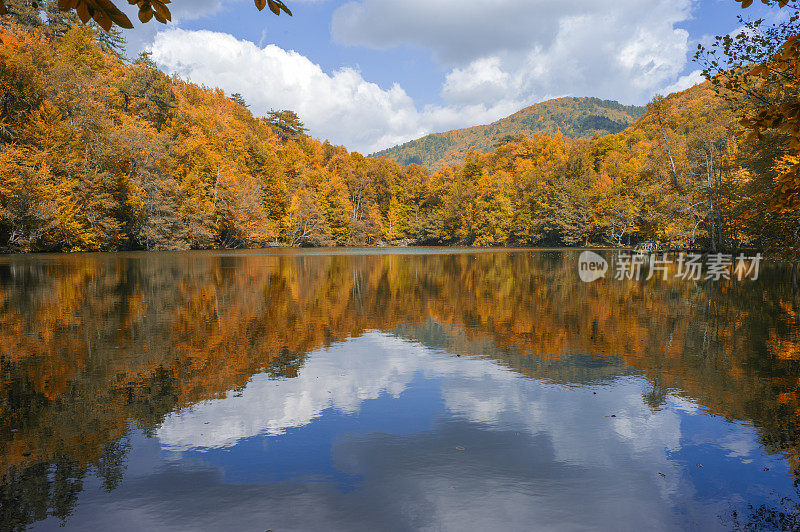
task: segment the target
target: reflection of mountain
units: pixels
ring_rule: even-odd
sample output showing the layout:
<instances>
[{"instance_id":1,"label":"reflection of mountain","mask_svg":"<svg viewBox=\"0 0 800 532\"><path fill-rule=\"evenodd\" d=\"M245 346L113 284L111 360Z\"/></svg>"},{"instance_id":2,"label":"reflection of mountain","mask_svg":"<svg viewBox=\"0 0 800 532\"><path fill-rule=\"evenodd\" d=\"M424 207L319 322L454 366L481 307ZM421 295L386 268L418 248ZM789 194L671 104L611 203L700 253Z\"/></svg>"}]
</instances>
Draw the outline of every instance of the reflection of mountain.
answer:
<instances>
[{"instance_id":1,"label":"reflection of mountain","mask_svg":"<svg viewBox=\"0 0 800 532\"><path fill-rule=\"evenodd\" d=\"M544 381L562 384L591 384L600 383L616 377L633 373L621 357L611 356L598 357L586 352L580 353L562 353L557 357L533 357L530 352L520 347L507 347L498 343L488 336L469 336L463 326L443 326L433 320L426 323L410 324L402 323L393 331L397 336L418 342L428 347L444 350L449 353L470 355L494 359L524 375Z\"/></svg>"},{"instance_id":2,"label":"reflection of mountain","mask_svg":"<svg viewBox=\"0 0 800 532\"><path fill-rule=\"evenodd\" d=\"M55 467L65 479L79 478L90 466L98 469L112 487L126 455L121 439L132 421L147 433L159 433L176 451L204 443L186 439L194 432L188 423L205 408L226 409L224 398L243 395L235 401L269 404L273 413L265 424L248 426L247 418L208 434L205 446L224 445L254 431L280 432L309 422L322 408L355 409L366 397L402 391L405 377L399 367L379 366L354 384L343 377L340 392L329 398L304 391L303 381L323 359L306 360L309 353L370 331L388 332L443 352L498 361L474 367L513 370L514 374L560 384L599 383L633 373L643 374L653 387L644 399L651 406L682 395L712 412L754 423L764 443L793 453L798 431L797 383L800 372L800 347L796 300L779 272L767 273L757 284L722 283L702 285L679 281L640 284L603 281L589 285L577 282L574 254L517 252L440 254L428 255L217 254L217 253L0 258L0 464L8 489L56 495L62 512L69 513L69 493L80 489L78 482L55 489L47 480ZM284 378L273 391L265 374ZM38 513L57 503L39 499ZM383 362L409 363L398 355ZM233 420L241 407L230 406Z\"/></svg>"}]
</instances>

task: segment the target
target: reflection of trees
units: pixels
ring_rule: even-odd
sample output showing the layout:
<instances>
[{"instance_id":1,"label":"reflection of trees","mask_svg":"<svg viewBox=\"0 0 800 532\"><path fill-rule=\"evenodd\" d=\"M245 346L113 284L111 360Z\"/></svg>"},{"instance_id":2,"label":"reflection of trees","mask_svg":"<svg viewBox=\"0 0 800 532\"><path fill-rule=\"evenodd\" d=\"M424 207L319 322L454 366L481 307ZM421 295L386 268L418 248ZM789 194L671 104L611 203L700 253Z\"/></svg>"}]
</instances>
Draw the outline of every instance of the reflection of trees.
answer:
<instances>
[{"instance_id":1,"label":"reflection of trees","mask_svg":"<svg viewBox=\"0 0 800 532\"><path fill-rule=\"evenodd\" d=\"M508 252L446 255L255 255L251 254L123 255L108 257L12 258L0 262L0 472L3 476L0 523L34 521L49 513L69 514L69 494L91 468L111 490L121 481L127 447L125 435L131 422L151 434L168 413L242 388L253 374L266 371L279 377L294 377L310 351L371 329L389 331L453 353L489 356L527 376L562 383L592 382L637 370L653 383L645 401L658 409L670 389L698 401L713 413L754 422L767 446L796 456L799 406L796 393L800 369L800 318L789 280L780 272L766 272L760 282L699 285L684 281L628 283L610 281L585 284L577 282L575 255ZM20 507L12 502L22 497L30 502Z\"/></svg>"},{"instance_id":2,"label":"reflection of trees","mask_svg":"<svg viewBox=\"0 0 800 532\"><path fill-rule=\"evenodd\" d=\"M3 475L3 483L0 487L0 521L4 529L17 530L24 530L28 524L52 516L64 520L72 513L83 485L82 480L86 473L86 468L75 462L61 457L50 461L42 461L22 469L12 468Z\"/></svg>"}]
</instances>

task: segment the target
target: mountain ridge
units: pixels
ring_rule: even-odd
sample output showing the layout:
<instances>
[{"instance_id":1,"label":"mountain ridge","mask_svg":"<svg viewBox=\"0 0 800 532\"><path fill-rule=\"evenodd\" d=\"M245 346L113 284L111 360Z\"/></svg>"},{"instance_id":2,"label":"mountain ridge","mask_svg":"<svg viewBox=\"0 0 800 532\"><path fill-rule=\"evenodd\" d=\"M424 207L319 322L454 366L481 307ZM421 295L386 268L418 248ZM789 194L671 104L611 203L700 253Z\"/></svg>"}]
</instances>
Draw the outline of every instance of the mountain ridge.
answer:
<instances>
[{"instance_id":1,"label":"mountain ridge","mask_svg":"<svg viewBox=\"0 0 800 532\"><path fill-rule=\"evenodd\" d=\"M488 124L430 134L403 144L382 150L368 156L375 158L385 157L402 164L420 164L432 170L461 162L470 150L488 153L505 140L518 140L538 133L555 134L559 133L570 138L590 138L594 136L620 132L643 115L646 107L625 105L615 101L589 97L561 97L531 105L509 116Z\"/></svg>"}]
</instances>

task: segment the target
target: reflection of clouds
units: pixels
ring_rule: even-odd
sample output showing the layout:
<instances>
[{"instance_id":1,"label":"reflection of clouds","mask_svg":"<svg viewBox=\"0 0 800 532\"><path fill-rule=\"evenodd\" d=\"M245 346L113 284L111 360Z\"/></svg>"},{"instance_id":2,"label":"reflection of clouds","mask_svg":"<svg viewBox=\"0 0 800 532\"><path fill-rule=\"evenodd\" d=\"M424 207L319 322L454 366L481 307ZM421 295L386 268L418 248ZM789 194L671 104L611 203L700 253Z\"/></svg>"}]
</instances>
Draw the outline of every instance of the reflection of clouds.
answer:
<instances>
[{"instance_id":1,"label":"reflection of clouds","mask_svg":"<svg viewBox=\"0 0 800 532\"><path fill-rule=\"evenodd\" d=\"M153 461L149 471L131 475L115 493L113 504L99 497L82 502L72 523L146 523L160 529L401 530L564 529L669 530L693 523L702 530L721 528L717 516L727 508L724 501L696 498L690 474L668 458L670 452L680 450L681 428L678 408L650 409L641 398L647 384L635 377L619 377L609 385L570 387L545 384L522 376L490 360L470 357L458 358L376 331L310 354L297 378L277 381L256 375L239 396L209 401L168 417L157 434L162 448L178 451L234 446L240 439L260 434L275 435L309 423L329 409L357 414L365 401L384 394L401 395L416 376L437 380L446 413L430 429L409 434L370 432L333 439L330 458L336 469L359 480L350 490L320 479L262 482L227 482L222 468L193 460ZM692 403L669 396L666 403L692 411ZM715 444L737 449L742 440L733 438ZM286 455L287 467L304 457ZM730 435L748 432L732 424Z\"/></svg>"},{"instance_id":2,"label":"reflection of clouds","mask_svg":"<svg viewBox=\"0 0 800 532\"><path fill-rule=\"evenodd\" d=\"M640 379L620 378L611 386L578 389L543 384L524 377L489 360L469 357L455 358L377 331L311 354L295 379L271 380L264 375L256 375L239 396L200 403L187 411L170 415L157 433L165 449L175 451L233 446L241 439L261 434L280 435L290 428L307 425L329 408L345 413L357 413L363 401L376 398L385 392L398 397L417 373L429 378L442 378L442 394L445 406L451 414L466 421L485 424L494 429L524 431L533 436L544 434L553 442L556 460L567 463L610 466L617 462L621 444L627 451L626 456L649 461L650 467L671 468L664 452L677 450L680 438L680 420L677 413L668 409L653 411L642 400Z\"/></svg>"},{"instance_id":3,"label":"reflection of clouds","mask_svg":"<svg viewBox=\"0 0 800 532\"><path fill-rule=\"evenodd\" d=\"M344 413L357 413L363 401L377 398L383 393L399 396L416 372L425 367L425 360L433 357L423 349L376 333L368 333L366 337L317 351L310 355L296 377L291 379L273 380L262 374L254 376L240 395L200 403L186 411L169 415L157 433L166 449L176 451L198 448L215 448L234 445L241 439L264 433L270 435L283 434L287 429L307 425L330 407ZM392 348L394 344L401 344L404 349Z\"/></svg>"},{"instance_id":4,"label":"reflection of clouds","mask_svg":"<svg viewBox=\"0 0 800 532\"><path fill-rule=\"evenodd\" d=\"M691 443L695 445L706 445L724 449L726 457L738 460L742 463L752 463L754 457L764 452L759 440L758 431L750 423L744 425L732 424L725 425L728 434L722 435L716 434L712 435L700 433L691 434ZM677 396L669 396L668 402L671 408L691 415L697 415L705 412L705 408L693 401Z\"/></svg>"},{"instance_id":5,"label":"reflection of clouds","mask_svg":"<svg viewBox=\"0 0 800 532\"><path fill-rule=\"evenodd\" d=\"M668 493L677 490L679 478L678 468L669 461L666 452L679 449L680 438L680 419L677 413L667 410L654 411L642 402L641 381L633 378L617 379L613 387L601 386L577 389L536 383L491 364L499 372L487 371L488 378L474 379L456 377L448 380L444 385L443 392L448 409L470 421L486 423L493 427L524 431L534 435L545 435L552 443L555 460L561 463L589 467L646 470L668 474L663 484Z\"/></svg>"},{"instance_id":6,"label":"reflection of clouds","mask_svg":"<svg viewBox=\"0 0 800 532\"><path fill-rule=\"evenodd\" d=\"M728 451L727 456L733 458L746 458L754 456L759 452L759 445L756 434L750 433L737 433L726 436L719 441L719 446ZM748 463L753 460L743 461Z\"/></svg>"},{"instance_id":7,"label":"reflection of clouds","mask_svg":"<svg viewBox=\"0 0 800 532\"><path fill-rule=\"evenodd\" d=\"M670 396L668 399L668 403L671 408L681 411L685 413L694 415L700 413L702 409L697 403L691 400L678 396Z\"/></svg>"}]
</instances>

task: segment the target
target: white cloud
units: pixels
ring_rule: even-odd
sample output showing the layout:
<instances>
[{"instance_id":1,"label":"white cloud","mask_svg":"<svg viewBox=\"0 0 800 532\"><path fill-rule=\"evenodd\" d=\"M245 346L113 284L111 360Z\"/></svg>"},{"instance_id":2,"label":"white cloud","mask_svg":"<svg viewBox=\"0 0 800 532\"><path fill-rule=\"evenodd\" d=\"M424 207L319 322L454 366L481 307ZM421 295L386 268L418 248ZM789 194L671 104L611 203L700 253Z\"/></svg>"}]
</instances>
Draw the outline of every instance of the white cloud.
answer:
<instances>
[{"instance_id":1,"label":"white cloud","mask_svg":"<svg viewBox=\"0 0 800 532\"><path fill-rule=\"evenodd\" d=\"M367 153L419 136L438 128L446 129L463 126L467 120L491 120L517 110L516 104L505 101L491 107L476 103L466 108L429 107L418 112L412 100L397 83L387 90L365 80L358 70L345 68L329 74L301 54L271 45L262 48L227 34L207 31L187 31L174 28L158 34L152 46L153 58L160 66L195 82L222 88L228 93L240 92L251 106L254 113L263 115L271 109L291 109L297 112L315 136Z\"/></svg>"},{"instance_id":2,"label":"white cloud","mask_svg":"<svg viewBox=\"0 0 800 532\"><path fill-rule=\"evenodd\" d=\"M442 94L449 102L456 102L493 101L505 99L512 78L508 73L503 71L500 59L496 57L490 57L477 60L462 68L456 68L447 74Z\"/></svg>"},{"instance_id":3,"label":"white cloud","mask_svg":"<svg viewBox=\"0 0 800 532\"><path fill-rule=\"evenodd\" d=\"M704 82L705 78L700 70L696 70L686 75L682 76L674 83L668 86L663 89L663 94L668 94L676 92L680 92L696 85Z\"/></svg>"}]
</instances>

